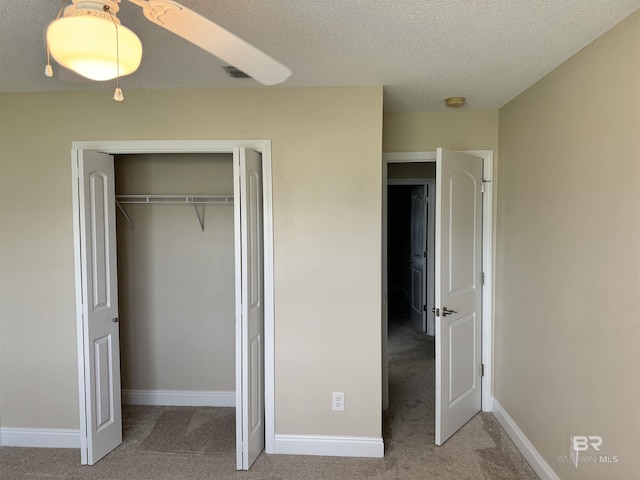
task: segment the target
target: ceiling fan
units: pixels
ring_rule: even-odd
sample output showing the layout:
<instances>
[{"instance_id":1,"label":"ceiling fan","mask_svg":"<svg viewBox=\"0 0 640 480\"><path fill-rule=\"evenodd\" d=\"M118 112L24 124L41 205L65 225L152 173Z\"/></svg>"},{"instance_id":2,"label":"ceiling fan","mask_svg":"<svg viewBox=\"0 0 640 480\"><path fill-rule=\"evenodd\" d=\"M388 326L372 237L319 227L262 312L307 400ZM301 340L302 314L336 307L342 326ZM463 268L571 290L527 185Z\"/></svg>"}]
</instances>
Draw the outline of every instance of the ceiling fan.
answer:
<instances>
[{"instance_id":1,"label":"ceiling fan","mask_svg":"<svg viewBox=\"0 0 640 480\"><path fill-rule=\"evenodd\" d=\"M142 45L136 34L122 25L116 16L121 0L72 0L71 4L60 9L58 16L46 29L47 51L61 65L87 78L94 80L106 80L115 78L118 83L120 77L132 73L139 67L142 55ZM255 47L201 15L172 0L128 0L142 8L147 19L196 45L265 85L274 85L285 81L291 74L290 69ZM117 84L115 99L122 100L122 93ZM46 76L52 76L51 66L49 62L45 71Z\"/></svg>"}]
</instances>

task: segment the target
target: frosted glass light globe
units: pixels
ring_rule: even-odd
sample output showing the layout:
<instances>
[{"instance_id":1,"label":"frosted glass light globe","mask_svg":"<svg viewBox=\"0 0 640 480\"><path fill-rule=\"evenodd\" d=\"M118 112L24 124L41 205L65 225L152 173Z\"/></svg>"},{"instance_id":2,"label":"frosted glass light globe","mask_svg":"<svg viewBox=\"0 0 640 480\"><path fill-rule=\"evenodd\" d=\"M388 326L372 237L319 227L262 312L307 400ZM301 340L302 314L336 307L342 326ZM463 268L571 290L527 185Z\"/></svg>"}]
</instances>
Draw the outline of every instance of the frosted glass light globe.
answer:
<instances>
[{"instance_id":1,"label":"frosted glass light globe","mask_svg":"<svg viewBox=\"0 0 640 480\"><path fill-rule=\"evenodd\" d=\"M142 45L138 37L129 29L121 25L117 26L118 42L116 42L116 27L113 20L89 15L76 15L57 19L49 25L46 35L50 53L59 64L89 79L100 81L108 80L133 73L140 66L142 55Z\"/></svg>"}]
</instances>

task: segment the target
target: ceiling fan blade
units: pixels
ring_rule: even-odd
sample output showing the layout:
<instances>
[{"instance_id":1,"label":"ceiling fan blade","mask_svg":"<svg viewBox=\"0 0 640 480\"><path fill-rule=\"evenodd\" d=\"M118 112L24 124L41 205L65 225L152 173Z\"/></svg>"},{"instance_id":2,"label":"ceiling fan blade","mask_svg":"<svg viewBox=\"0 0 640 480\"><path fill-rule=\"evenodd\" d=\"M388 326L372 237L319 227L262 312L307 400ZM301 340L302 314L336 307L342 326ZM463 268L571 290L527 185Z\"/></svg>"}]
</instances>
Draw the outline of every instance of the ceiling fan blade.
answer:
<instances>
[{"instance_id":1,"label":"ceiling fan blade","mask_svg":"<svg viewBox=\"0 0 640 480\"><path fill-rule=\"evenodd\" d=\"M141 6L147 19L185 39L242 71L264 85L273 85L285 81L291 74L291 70L266 54L240 38L204 17L176 2L169 0L130 0L131 2Z\"/></svg>"}]
</instances>

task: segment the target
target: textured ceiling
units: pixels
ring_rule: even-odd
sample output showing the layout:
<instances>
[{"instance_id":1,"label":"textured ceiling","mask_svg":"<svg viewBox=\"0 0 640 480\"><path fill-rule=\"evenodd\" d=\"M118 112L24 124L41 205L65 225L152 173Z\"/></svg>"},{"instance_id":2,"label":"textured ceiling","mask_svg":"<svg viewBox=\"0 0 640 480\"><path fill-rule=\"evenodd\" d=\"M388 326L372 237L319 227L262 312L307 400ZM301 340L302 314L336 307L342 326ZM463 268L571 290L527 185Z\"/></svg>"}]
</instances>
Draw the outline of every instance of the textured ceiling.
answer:
<instances>
[{"instance_id":1,"label":"textured ceiling","mask_svg":"<svg viewBox=\"0 0 640 480\"><path fill-rule=\"evenodd\" d=\"M450 96L467 96L467 109L492 109L499 108L614 25L640 8L640 0L181 0L184 4L258 47L291 68L294 74L281 87L384 85L385 111L444 110L443 99ZM61 4L60 0L0 0L0 91L11 92L112 89L111 83L90 83L54 64L54 78L45 78L46 53L43 39L46 25L54 19ZM124 90L147 89L202 88L279 88L261 86L251 79L233 80L225 74L218 59L146 20L139 7L123 0L118 17L141 38L144 50L142 64L137 72L120 80Z\"/></svg>"}]
</instances>

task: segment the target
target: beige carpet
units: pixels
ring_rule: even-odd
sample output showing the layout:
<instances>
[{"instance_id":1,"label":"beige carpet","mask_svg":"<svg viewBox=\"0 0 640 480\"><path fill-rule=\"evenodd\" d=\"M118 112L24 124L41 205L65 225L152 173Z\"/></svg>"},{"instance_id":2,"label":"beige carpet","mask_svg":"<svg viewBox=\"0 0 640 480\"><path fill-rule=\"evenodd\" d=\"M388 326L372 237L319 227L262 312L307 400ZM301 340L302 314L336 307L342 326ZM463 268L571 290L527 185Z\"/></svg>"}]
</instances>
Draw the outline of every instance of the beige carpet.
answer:
<instances>
[{"instance_id":1,"label":"beige carpet","mask_svg":"<svg viewBox=\"0 0 640 480\"><path fill-rule=\"evenodd\" d=\"M393 321L390 332L390 407L384 419L385 455L384 459L366 459L269 455L262 454L249 472L237 472L235 468L234 439L235 423L234 410L226 408L205 408L128 406L124 408L124 443L93 467L81 467L79 451L63 449L38 449L5 447L0 450L0 480L25 479L105 480L178 479L192 480L221 479L272 480L288 479L383 480L410 479L493 480L538 479L491 414L479 414L441 447L434 446L433 387L434 358L432 340L404 323Z\"/></svg>"}]
</instances>

